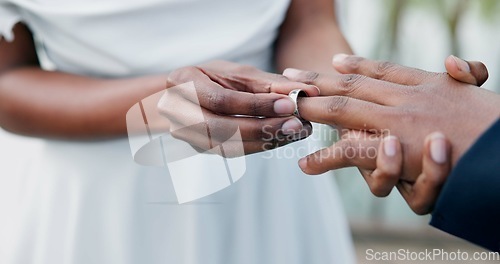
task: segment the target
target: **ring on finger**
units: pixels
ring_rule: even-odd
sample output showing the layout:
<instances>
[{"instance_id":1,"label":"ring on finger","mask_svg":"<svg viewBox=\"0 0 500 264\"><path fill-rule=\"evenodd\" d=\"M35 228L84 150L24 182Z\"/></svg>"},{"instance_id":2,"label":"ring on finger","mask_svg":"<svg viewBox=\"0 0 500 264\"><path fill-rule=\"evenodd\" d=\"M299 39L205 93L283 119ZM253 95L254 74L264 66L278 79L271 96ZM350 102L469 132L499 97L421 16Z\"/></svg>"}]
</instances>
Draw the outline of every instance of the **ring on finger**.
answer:
<instances>
[{"instance_id":1,"label":"ring on finger","mask_svg":"<svg viewBox=\"0 0 500 264\"><path fill-rule=\"evenodd\" d=\"M295 109L293 115L297 117L298 118L300 118L300 115L298 107L298 98L301 97L306 97L308 96L306 92L300 89L295 89L290 92L288 96L294 101L295 105Z\"/></svg>"}]
</instances>

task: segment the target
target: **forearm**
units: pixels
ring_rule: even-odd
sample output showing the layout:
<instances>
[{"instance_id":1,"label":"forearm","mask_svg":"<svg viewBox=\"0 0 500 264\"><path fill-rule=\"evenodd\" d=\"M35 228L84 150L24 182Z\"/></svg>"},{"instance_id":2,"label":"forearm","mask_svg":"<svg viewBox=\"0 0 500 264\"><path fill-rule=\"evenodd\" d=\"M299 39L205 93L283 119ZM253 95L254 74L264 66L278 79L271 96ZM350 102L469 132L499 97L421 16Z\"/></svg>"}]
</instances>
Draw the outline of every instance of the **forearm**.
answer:
<instances>
[{"instance_id":1,"label":"forearm","mask_svg":"<svg viewBox=\"0 0 500 264\"><path fill-rule=\"evenodd\" d=\"M334 54L341 53L351 54L352 51L337 25L334 17L319 17L317 18L304 21L299 21L290 25L284 25L281 36L278 40L276 54L276 61L279 72L287 68L294 68L310 70L317 72L328 73L333 71L331 60Z\"/></svg>"},{"instance_id":2,"label":"forearm","mask_svg":"<svg viewBox=\"0 0 500 264\"><path fill-rule=\"evenodd\" d=\"M164 89L164 77L156 76L128 79L98 79L58 72L49 72L36 67L26 67L14 69L0 74L0 126L5 129L14 133L30 136L69 139L90 139L122 136L126 134L126 123L125 119L128 109L137 102L148 96Z\"/></svg>"}]
</instances>

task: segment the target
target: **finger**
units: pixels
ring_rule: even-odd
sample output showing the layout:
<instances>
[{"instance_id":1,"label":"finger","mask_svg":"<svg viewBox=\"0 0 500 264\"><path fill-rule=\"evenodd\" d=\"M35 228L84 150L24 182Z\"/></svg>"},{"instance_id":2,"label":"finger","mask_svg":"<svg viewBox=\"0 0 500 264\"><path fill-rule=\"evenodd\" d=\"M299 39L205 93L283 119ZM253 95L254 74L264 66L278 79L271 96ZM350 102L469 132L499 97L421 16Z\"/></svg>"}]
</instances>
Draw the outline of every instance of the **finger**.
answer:
<instances>
[{"instance_id":1,"label":"finger","mask_svg":"<svg viewBox=\"0 0 500 264\"><path fill-rule=\"evenodd\" d=\"M342 168L355 166L364 170L373 170L376 166L377 149L379 144L379 140L377 136L364 132L356 131L352 131L350 137L345 137L331 146L315 152L299 160L299 166L305 174L316 175L324 173L328 171Z\"/></svg>"},{"instance_id":2,"label":"finger","mask_svg":"<svg viewBox=\"0 0 500 264\"><path fill-rule=\"evenodd\" d=\"M442 133L437 132L428 136L425 143L423 159L423 172L417 179L413 187L412 199L411 206L415 213L422 215L427 214L431 212L436 201L450 171L451 167L451 162L450 155L451 149L450 145L445 137Z\"/></svg>"},{"instance_id":3,"label":"finger","mask_svg":"<svg viewBox=\"0 0 500 264\"><path fill-rule=\"evenodd\" d=\"M162 110L164 115L172 122L176 122L181 129L186 128L197 131L198 134L203 134L210 133L210 137L222 141L224 141L231 137L239 129L242 139L246 141L251 140L271 140L275 138L282 137L289 135L294 135L303 132L305 122L295 117L269 118L265 118L225 116L215 114L205 109L199 109L199 106L187 101L178 101L175 106L166 110ZM175 130L173 127L171 131ZM193 113L199 113L198 115Z\"/></svg>"},{"instance_id":4,"label":"finger","mask_svg":"<svg viewBox=\"0 0 500 264\"><path fill-rule=\"evenodd\" d=\"M246 141L243 142L244 145L245 155L271 150L282 147L287 145L304 139L308 137L312 134L312 125L309 123L304 124L304 128L301 133L273 139L272 141L268 140L257 140L248 142Z\"/></svg>"},{"instance_id":5,"label":"finger","mask_svg":"<svg viewBox=\"0 0 500 264\"><path fill-rule=\"evenodd\" d=\"M319 89L313 85L292 81L281 75L263 71L251 66L243 65L225 61L216 61L203 65L200 69L211 78L211 79L225 88L252 93L272 93L287 94L296 89L300 89L306 92L310 96L319 96Z\"/></svg>"},{"instance_id":6,"label":"finger","mask_svg":"<svg viewBox=\"0 0 500 264\"><path fill-rule=\"evenodd\" d=\"M367 181L373 194L378 197L385 197L389 195L398 182L402 171L403 161L403 155L401 145L397 137L393 136L387 136L381 142L378 150L377 163L377 167L367 179Z\"/></svg>"},{"instance_id":7,"label":"finger","mask_svg":"<svg viewBox=\"0 0 500 264\"><path fill-rule=\"evenodd\" d=\"M373 133L378 133L380 130L387 129L392 115L391 108L353 98L342 96L326 96L324 97L316 97L300 98L298 101L298 107L301 117L309 121L332 125L337 125L345 128L361 130L366 129Z\"/></svg>"},{"instance_id":8,"label":"finger","mask_svg":"<svg viewBox=\"0 0 500 264\"><path fill-rule=\"evenodd\" d=\"M343 54L336 54L333 59L333 66L338 72L347 74L347 73L364 75L375 79L382 80L403 85L407 85L412 86L420 84L426 79L435 75L435 73L432 73L418 69L403 66L390 62L369 60L362 57Z\"/></svg>"},{"instance_id":9,"label":"finger","mask_svg":"<svg viewBox=\"0 0 500 264\"><path fill-rule=\"evenodd\" d=\"M269 140L252 140L248 141L242 140L240 136L236 132L232 137L227 140L222 141L211 137L209 132L205 133L200 133L199 129L192 129L184 127L174 122L172 125L173 129L174 129L171 134L175 138L186 142L199 152L207 152L225 157L236 157L274 149L306 138L312 133L312 126L306 124L302 133Z\"/></svg>"},{"instance_id":10,"label":"finger","mask_svg":"<svg viewBox=\"0 0 500 264\"><path fill-rule=\"evenodd\" d=\"M456 80L461 82L479 86L483 85L489 77L488 71L486 67L483 63L475 61L468 62L457 57L452 55L450 55L445 61L445 66L447 71L450 76Z\"/></svg>"},{"instance_id":11,"label":"finger","mask_svg":"<svg viewBox=\"0 0 500 264\"><path fill-rule=\"evenodd\" d=\"M200 106L213 112L228 115L264 116L268 117L287 116L292 115L295 109L295 103L286 95L271 93L262 93L256 94L227 89L214 82L197 68L193 67L189 67L170 73L167 83L168 88L160 102L164 107L168 107L168 103L176 100L164 98L180 98L180 100L188 100Z\"/></svg>"},{"instance_id":12,"label":"finger","mask_svg":"<svg viewBox=\"0 0 500 264\"><path fill-rule=\"evenodd\" d=\"M314 85L320 88L322 96L334 96L332 95L346 96L383 105L394 105L401 101L401 98L406 95L410 87L406 87L389 82L377 80L360 74L332 74L330 75L307 71L303 71L295 69L286 69L283 74L283 75L292 80L306 83Z\"/></svg>"}]
</instances>

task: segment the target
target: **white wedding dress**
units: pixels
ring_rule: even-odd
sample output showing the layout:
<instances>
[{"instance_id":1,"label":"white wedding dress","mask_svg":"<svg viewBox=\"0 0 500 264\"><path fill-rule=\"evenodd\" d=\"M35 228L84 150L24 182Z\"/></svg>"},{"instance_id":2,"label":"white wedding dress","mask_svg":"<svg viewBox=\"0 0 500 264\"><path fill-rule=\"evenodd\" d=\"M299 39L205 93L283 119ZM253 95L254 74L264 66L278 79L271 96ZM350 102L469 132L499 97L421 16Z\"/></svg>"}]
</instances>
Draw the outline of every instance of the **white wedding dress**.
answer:
<instances>
[{"instance_id":1,"label":"white wedding dress","mask_svg":"<svg viewBox=\"0 0 500 264\"><path fill-rule=\"evenodd\" d=\"M297 159L318 147L312 138L271 152L248 156L246 173L240 180L224 190L188 204L178 205L167 169L137 165L132 158L128 140L124 138L115 140L88 142L43 140L40 153L24 174L8 177L22 177L22 190L12 212L4 212L0 222L5 233L0 236L0 264L218 264L346 264L355 262L349 230L332 176L309 177L304 175L297 166ZM11 32L12 25L20 21L28 25L36 37L39 51L45 54L54 69L82 75L115 78L167 72L180 67L218 59L253 65L266 70L272 70L272 46L289 4L289 0L98 0L0 0L0 34L9 41L14 37Z\"/></svg>"}]
</instances>

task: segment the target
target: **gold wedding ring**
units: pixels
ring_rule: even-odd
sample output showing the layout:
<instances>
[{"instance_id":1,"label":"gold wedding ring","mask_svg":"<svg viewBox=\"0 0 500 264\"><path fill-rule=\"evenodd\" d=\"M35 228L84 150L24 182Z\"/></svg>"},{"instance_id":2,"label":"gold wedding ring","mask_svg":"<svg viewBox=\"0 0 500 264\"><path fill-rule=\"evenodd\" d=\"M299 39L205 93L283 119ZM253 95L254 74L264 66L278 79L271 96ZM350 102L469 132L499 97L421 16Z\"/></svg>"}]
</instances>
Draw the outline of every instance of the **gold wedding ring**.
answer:
<instances>
[{"instance_id":1,"label":"gold wedding ring","mask_svg":"<svg viewBox=\"0 0 500 264\"><path fill-rule=\"evenodd\" d=\"M298 106L298 102L297 102L299 97L306 97L308 96L306 92L300 89L296 89L291 91L288 96L294 101L295 105L295 109L293 115L297 117L297 118L301 118L299 112Z\"/></svg>"}]
</instances>

